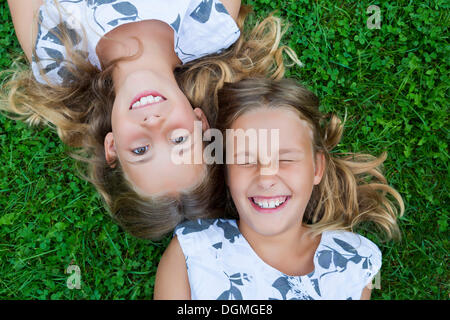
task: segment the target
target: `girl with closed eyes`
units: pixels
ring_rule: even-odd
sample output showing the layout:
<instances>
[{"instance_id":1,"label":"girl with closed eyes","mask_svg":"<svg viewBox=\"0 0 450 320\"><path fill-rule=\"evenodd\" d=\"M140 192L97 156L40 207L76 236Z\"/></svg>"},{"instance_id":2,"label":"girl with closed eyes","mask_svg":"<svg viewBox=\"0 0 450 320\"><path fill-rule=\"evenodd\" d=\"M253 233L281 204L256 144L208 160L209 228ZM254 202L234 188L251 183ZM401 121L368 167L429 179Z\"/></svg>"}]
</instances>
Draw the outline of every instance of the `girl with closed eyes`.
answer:
<instances>
[{"instance_id":1,"label":"girl with closed eyes","mask_svg":"<svg viewBox=\"0 0 450 320\"><path fill-rule=\"evenodd\" d=\"M219 218L183 222L176 228L171 242L162 257L157 272L154 295L155 299L211 299L226 300L369 299L371 291L371 282L380 269L382 262L381 252L375 243L356 232L358 227L377 227L371 231L387 239L400 238L397 219L404 211L403 199L387 182L381 171L381 165L386 158L385 154L377 158L367 154L338 155L332 151L341 139L342 127L340 120L334 115L327 117L320 113L318 99L313 93L291 80L246 79L226 85L219 91L219 127L224 132L228 130L251 132L279 130L277 149L272 149L272 141L258 140L254 149L244 140L239 141L234 135L228 136L225 151L233 160L216 171L214 183L222 186L222 194L227 198ZM268 156L263 150L276 150ZM228 139L236 139L235 143L229 143Z\"/></svg>"}]
</instances>

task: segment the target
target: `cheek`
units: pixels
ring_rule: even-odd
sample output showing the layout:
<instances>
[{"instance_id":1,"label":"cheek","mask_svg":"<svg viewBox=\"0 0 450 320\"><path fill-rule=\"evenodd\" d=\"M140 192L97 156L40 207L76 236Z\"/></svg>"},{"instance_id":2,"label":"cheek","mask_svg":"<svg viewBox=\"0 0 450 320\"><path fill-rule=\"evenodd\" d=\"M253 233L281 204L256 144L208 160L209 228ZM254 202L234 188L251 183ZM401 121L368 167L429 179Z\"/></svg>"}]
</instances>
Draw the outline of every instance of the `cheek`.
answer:
<instances>
[{"instance_id":1,"label":"cheek","mask_svg":"<svg viewBox=\"0 0 450 320\"><path fill-rule=\"evenodd\" d=\"M116 97L111 114L111 125L113 133L117 133L122 134L129 130L131 126L129 122L128 113L123 110L123 108L121 108L120 103Z\"/></svg>"},{"instance_id":2,"label":"cheek","mask_svg":"<svg viewBox=\"0 0 450 320\"><path fill-rule=\"evenodd\" d=\"M284 168L280 169L284 178L284 181L294 190L298 192L305 192L313 188L314 182L314 168L312 164L307 166L303 165L294 165Z\"/></svg>"},{"instance_id":3,"label":"cheek","mask_svg":"<svg viewBox=\"0 0 450 320\"><path fill-rule=\"evenodd\" d=\"M172 124L189 130L192 130L194 126L194 123L197 119L194 112L192 107L189 102L185 96L180 96L173 100L174 107L170 113L170 117Z\"/></svg>"},{"instance_id":4,"label":"cheek","mask_svg":"<svg viewBox=\"0 0 450 320\"><path fill-rule=\"evenodd\" d=\"M122 119L124 120L117 123L113 123L112 131L113 133L116 149L121 153L125 152L122 150L127 150L132 147L132 145L138 146L148 144L149 140L147 139L145 134L140 127L136 126L136 124L130 121L126 121L126 119Z\"/></svg>"},{"instance_id":5,"label":"cheek","mask_svg":"<svg viewBox=\"0 0 450 320\"><path fill-rule=\"evenodd\" d=\"M228 165L227 168L227 184L232 196L236 198L244 195L245 197L245 191L246 187L245 185L245 181L249 181L246 176L246 170L243 170L236 165Z\"/></svg>"},{"instance_id":6,"label":"cheek","mask_svg":"<svg viewBox=\"0 0 450 320\"><path fill-rule=\"evenodd\" d=\"M171 113L170 118L170 125L172 129L178 128L182 128L187 130L190 132L192 132L194 128L194 123L195 121L199 121L195 116L195 115L191 107L189 105L189 108L180 106Z\"/></svg>"}]
</instances>

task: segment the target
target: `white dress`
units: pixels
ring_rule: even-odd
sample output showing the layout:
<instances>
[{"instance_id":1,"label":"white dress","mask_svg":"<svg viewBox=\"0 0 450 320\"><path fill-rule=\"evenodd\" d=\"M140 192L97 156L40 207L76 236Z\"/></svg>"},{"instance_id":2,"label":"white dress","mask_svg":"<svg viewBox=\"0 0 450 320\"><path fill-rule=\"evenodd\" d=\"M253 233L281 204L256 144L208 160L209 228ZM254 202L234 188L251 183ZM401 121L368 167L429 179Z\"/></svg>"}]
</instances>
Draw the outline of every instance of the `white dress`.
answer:
<instances>
[{"instance_id":1,"label":"white dress","mask_svg":"<svg viewBox=\"0 0 450 320\"><path fill-rule=\"evenodd\" d=\"M36 54L40 61L40 66L33 55L32 68L35 78L42 83L46 83L40 73L41 69L52 83L60 84L70 80L70 75L66 67L68 57L64 46L58 38L61 23L67 28L75 50L80 50L86 55L91 64L102 69L96 52L96 47L100 39L106 34L119 26L127 23L148 20L158 20L166 23L171 26L174 31L174 49L181 61L185 63L213 53L217 53L231 46L239 37L240 33L239 28L222 3L218 0L45 0L39 11L38 33L35 46Z\"/></svg>"},{"instance_id":2,"label":"white dress","mask_svg":"<svg viewBox=\"0 0 450 320\"><path fill-rule=\"evenodd\" d=\"M314 255L314 271L309 274L301 276L290 276L285 274L265 263L254 251L240 232L235 220L215 219L200 219L193 221L186 221L177 226L174 233L177 237L185 257L191 292L191 298L195 300L200 299L210 300L215 299L257 300L338 299L360 299L364 287L370 283L381 267L382 257L379 248L372 242L363 236L347 231L323 231L320 243Z\"/></svg>"}]
</instances>

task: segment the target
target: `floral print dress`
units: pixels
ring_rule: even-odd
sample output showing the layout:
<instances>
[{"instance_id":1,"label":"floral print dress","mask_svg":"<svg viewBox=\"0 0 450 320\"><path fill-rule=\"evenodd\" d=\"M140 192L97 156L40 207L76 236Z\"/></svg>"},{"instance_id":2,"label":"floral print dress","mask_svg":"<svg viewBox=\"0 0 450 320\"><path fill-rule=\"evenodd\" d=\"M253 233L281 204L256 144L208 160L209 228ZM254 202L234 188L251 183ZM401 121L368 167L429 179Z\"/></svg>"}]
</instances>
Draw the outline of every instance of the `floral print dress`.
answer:
<instances>
[{"instance_id":1,"label":"floral print dress","mask_svg":"<svg viewBox=\"0 0 450 320\"><path fill-rule=\"evenodd\" d=\"M300 276L290 276L285 274L265 263L254 251L240 232L237 225L236 220L216 219L201 219L193 221L186 221L177 226L174 232L179 242L185 257L191 292L191 299L224 300L232 299L239 300L273 300L352 299L360 299L364 287L370 283L381 267L381 252L375 244L363 236L347 231L326 231L322 233L321 241L314 255L314 271L309 274Z\"/></svg>"},{"instance_id":2,"label":"floral print dress","mask_svg":"<svg viewBox=\"0 0 450 320\"><path fill-rule=\"evenodd\" d=\"M66 27L74 49L85 55L91 64L101 69L100 63L96 51L97 44L104 35L123 24L148 20L158 20L166 23L171 26L174 31L174 49L183 64L203 56L219 52L229 47L239 38L240 32L239 28L222 3L218 0L50 0L46 0L39 10L38 23L38 30L32 64L33 73L37 81L46 83L40 71L54 84L60 84L71 80L67 67L68 60L66 51L58 36L62 26Z\"/></svg>"}]
</instances>

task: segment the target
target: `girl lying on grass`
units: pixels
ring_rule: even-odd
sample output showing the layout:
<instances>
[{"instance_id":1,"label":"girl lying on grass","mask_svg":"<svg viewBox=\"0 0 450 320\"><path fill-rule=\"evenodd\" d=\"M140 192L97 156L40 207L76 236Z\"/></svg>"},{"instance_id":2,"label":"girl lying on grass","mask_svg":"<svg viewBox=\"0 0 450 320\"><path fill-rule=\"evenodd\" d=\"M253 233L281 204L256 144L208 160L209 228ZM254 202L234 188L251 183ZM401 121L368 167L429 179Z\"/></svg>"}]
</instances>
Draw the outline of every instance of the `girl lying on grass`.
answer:
<instances>
[{"instance_id":1,"label":"girl lying on grass","mask_svg":"<svg viewBox=\"0 0 450 320\"><path fill-rule=\"evenodd\" d=\"M224 81L233 81L249 75L260 75L275 78L283 76L282 52L287 48L280 47L280 20L271 16L248 33L240 35L247 9L235 0L180 0L168 2L156 0L34 1L8 1L17 35L32 68L16 70L4 89L8 94L7 103L2 106L5 111L33 125L44 123L54 127L65 144L79 149L72 156L88 165L87 179L92 182L105 201L113 217L134 236L155 239L170 231L185 218L203 217L214 210L210 208L208 200L214 197L214 190L204 191L208 180L208 168L203 164L174 164L170 158L172 147L181 145L188 150L195 148L189 135L176 135L180 128L192 134L194 121L201 121L203 131L216 121L216 92ZM37 20L37 34L33 35L30 24L34 16Z\"/></svg>"},{"instance_id":2,"label":"girl lying on grass","mask_svg":"<svg viewBox=\"0 0 450 320\"><path fill-rule=\"evenodd\" d=\"M279 130L278 148L268 158L263 150L272 150L272 145L263 140L259 142L257 150L244 140L240 143L236 137L227 135L227 146L235 146L224 151L233 161L223 166L224 172L216 171L215 183L221 185L228 198L221 218L182 222L176 229L172 240L162 257L157 272L154 299L370 299L371 281L380 269L382 261L381 252L373 242L352 231L358 226L375 226L387 239L400 237L396 219L405 211L401 196L387 184L380 167L386 158L385 154L378 158L365 154L351 154L339 157L331 151L340 141L343 129L340 121L334 114L328 120L319 111L318 98L311 92L290 80L273 81L265 79L248 79L232 84L227 84L219 92L219 123L223 132L227 129L250 131ZM391 199L399 204L399 212Z\"/></svg>"}]
</instances>

